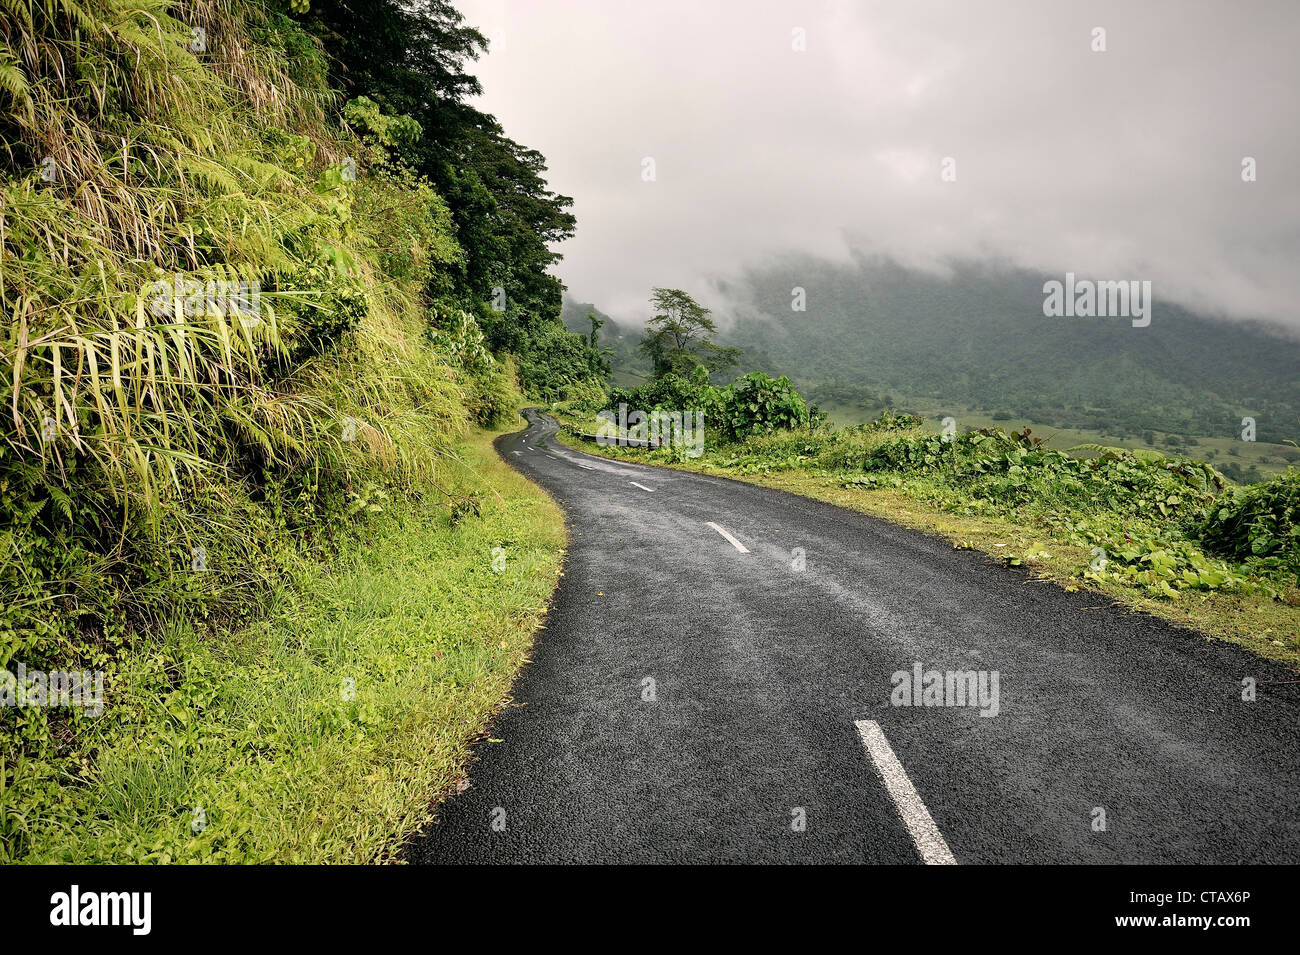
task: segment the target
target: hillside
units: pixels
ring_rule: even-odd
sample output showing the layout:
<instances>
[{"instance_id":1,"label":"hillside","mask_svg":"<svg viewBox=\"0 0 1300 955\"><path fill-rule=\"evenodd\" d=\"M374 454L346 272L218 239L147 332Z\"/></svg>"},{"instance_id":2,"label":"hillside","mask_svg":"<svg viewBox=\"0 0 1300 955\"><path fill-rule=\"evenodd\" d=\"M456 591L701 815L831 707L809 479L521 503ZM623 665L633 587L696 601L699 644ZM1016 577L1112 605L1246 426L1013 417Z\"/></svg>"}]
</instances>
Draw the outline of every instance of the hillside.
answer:
<instances>
[{"instance_id":1,"label":"hillside","mask_svg":"<svg viewBox=\"0 0 1300 955\"><path fill-rule=\"evenodd\" d=\"M547 188L545 158L510 139L496 120L466 102L480 87L468 68L486 42L448 3L371 2L363 32L346 2L13 0L0 20L0 294L7 315L0 364L7 395L0 444L0 859L375 859L424 818L512 679L553 582L563 535L557 511L497 463L486 435L515 421L518 403L601 390L604 381L585 339L564 331L550 245L574 231L569 200ZM395 604L338 632L337 596L353 585L359 600L380 590L356 568L403 541L419 575L383 591ZM261 806L298 806L312 821L277 828ZM69 674L85 674L97 702L53 690ZM336 780L373 772L386 778L347 795ZM400 643L383 629L386 616L411 612ZM444 611L446 592L467 594L457 611Z\"/></svg>"},{"instance_id":2,"label":"hillside","mask_svg":"<svg viewBox=\"0 0 1300 955\"><path fill-rule=\"evenodd\" d=\"M607 354L610 361L612 381L617 385L632 385L643 381L650 374L650 365L647 359L638 353L637 347L643 332L638 328L626 328L593 304L578 302L566 295L563 300L561 316L568 331L578 334L589 335L592 329L589 315L593 313L604 323L598 330L598 345Z\"/></svg>"},{"instance_id":3,"label":"hillside","mask_svg":"<svg viewBox=\"0 0 1300 955\"><path fill-rule=\"evenodd\" d=\"M820 400L852 401L859 393L868 405L885 393L1007 413L1054 425L1093 429L1121 438L1148 430L1228 437L1238 434L1244 415L1257 419L1259 442L1279 442L1300 436L1300 342L1273 334L1263 326L1212 320L1156 299L1152 325L1135 329L1125 319L1045 318L1042 311L1044 277L1021 271L1000 271L969 264L958 267L949 279L907 270L889 262L859 259L850 266L795 258L748 274L723 290L743 318L726 335L727 342L764 356ZM791 311L791 288L807 289L807 312Z\"/></svg>"}]
</instances>

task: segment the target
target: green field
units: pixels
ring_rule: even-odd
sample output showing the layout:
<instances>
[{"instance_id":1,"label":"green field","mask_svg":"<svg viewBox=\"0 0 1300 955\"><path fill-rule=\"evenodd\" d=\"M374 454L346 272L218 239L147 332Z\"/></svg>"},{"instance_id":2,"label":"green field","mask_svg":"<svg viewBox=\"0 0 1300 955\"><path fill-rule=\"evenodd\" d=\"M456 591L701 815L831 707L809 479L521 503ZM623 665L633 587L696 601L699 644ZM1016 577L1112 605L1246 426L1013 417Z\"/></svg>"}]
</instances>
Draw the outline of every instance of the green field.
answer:
<instances>
[{"instance_id":1,"label":"green field","mask_svg":"<svg viewBox=\"0 0 1300 955\"><path fill-rule=\"evenodd\" d=\"M1183 455L1205 461L1222 471L1236 463L1245 471L1256 467L1262 479L1281 473L1292 463L1300 462L1300 449L1292 445L1261 442L1248 442L1234 436L1183 435L1154 431L1152 444L1134 437L1120 437L1094 430L1057 427L1021 417L994 417L995 411L937 404L933 399L912 399L898 397L897 406L926 417L926 427L937 432L942 428L942 417L954 416L958 432L991 427L1019 430L1027 426L1049 446L1063 451L1084 443L1136 449L1150 448L1169 454ZM841 404L822 405L835 425L853 425L867 422L878 416L883 409Z\"/></svg>"}]
</instances>

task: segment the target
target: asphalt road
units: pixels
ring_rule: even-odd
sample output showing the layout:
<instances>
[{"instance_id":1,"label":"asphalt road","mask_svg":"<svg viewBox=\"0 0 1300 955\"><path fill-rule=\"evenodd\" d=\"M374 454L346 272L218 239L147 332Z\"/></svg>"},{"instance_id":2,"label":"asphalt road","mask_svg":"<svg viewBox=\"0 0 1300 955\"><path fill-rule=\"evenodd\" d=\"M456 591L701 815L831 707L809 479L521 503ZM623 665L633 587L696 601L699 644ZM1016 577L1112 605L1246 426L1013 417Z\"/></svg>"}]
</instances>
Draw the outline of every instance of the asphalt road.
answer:
<instances>
[{"instance_id":1,"label":"asphalt road","mask_svg":"<svg viewBox=\"0 0 1300 955\"><path fill-rule=\"evenodd\" d=\"M1067 592L950 543L823 503L743 483L599 459L559 446L553 422L532 414L528 430L499 440L498 449L563 505L572 537L565 572L531 662L491 734L502 742L479 744L468 789L442 806L440 821L407 847L409 862L844 862L844 863L1300 862L1300 697L1293 673L1226 644L1216 643L1143 615L1124 613L1096 594ZM985 712L998 674L996 716L982 713L943 685L934 701L957 705L892 705L915 670L984 674ZM1243 677L1259 681L1255 702L1243 702Z\"/></svg>"}]
</instances>

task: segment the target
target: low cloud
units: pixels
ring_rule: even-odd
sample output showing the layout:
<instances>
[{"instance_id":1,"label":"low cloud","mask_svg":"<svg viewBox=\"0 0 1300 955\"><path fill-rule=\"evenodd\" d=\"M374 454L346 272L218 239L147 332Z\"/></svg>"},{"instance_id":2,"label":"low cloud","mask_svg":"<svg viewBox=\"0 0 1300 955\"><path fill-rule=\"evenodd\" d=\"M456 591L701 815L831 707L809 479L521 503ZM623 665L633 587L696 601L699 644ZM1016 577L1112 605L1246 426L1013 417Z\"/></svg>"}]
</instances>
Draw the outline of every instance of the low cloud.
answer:
<instances>
[{"instance_id":1,"label":"low cloud","mask_svg":"<svg viewBox=\"0 0 1300 955\"><path fill-rule=\"evenodd\" d=\"M590 0L552 0L545 4L466 0L460 8L497 42L477 68L486 90L481 102L519 139L549 157L552 187L574 197L579 226L558 269L574 296L626 319L644 316L651 285L680 286L722 303L712 280L790 252L846 260L853 248L926 269L952 260L991 260L1048 273L1152 281L1155 297L1230 318L1260 317L1300 328L1299 296L1300 148L1295 109L1300 63L1294 55L1300 7L1291 2L1184 3L932 2L752 2L613 4ZM1257 182L1242 180L1243 157L1256 160ZM656 181L642 181L643 158L654 158ZM944 158L954 159L955 182L941 179ZM1106 52L1093 52L1096 27L1104 28ZM803 30L807 50L796 51L796 28Z\"/></svg>"}]
</instances>

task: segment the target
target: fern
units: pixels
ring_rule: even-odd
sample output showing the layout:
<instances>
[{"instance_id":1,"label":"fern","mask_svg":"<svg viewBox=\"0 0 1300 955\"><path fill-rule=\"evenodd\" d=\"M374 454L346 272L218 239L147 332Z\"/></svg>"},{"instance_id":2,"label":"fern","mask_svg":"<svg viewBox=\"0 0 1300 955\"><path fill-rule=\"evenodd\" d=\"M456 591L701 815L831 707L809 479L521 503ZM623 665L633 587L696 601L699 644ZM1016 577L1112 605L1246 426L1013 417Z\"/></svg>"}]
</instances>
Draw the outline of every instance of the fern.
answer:
<instances>
[{"instance_id":1,"label":"fern","mask_svg":"<svg viewBox=\"0 0 1300 955\"><path fill-rule=\"evenodd\" d=\"M0 44L0 89L6 92L16 102L22 105L24 111L30 120L33 110L33 104L27 79L22 70L17 57L7 45Z\"/></svg>"}]
</instances>

